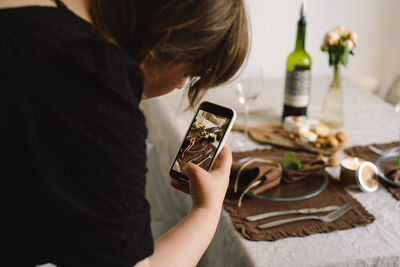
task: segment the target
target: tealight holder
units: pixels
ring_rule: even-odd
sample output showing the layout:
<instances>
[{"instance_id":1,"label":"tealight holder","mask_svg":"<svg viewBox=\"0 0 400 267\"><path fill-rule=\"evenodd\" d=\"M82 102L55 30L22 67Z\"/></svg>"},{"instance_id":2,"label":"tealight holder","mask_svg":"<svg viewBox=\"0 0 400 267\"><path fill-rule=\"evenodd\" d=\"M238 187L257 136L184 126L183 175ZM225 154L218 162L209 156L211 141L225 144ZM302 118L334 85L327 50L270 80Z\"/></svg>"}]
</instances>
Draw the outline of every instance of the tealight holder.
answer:
<instances>
[{"instance_id":1,"label":"tealight holder","mask_svg":"<svg viewBox=\"0 0 400 267\"><path fill-rule=\"evenodd\" d=\"M348 157L343 159L341 163L340 180L343 184L351 188L359 189L365 192L375 192L378 188L378 170L376 166L371 162L367 161L357 158Z\"/></svg>"}]
</instances>

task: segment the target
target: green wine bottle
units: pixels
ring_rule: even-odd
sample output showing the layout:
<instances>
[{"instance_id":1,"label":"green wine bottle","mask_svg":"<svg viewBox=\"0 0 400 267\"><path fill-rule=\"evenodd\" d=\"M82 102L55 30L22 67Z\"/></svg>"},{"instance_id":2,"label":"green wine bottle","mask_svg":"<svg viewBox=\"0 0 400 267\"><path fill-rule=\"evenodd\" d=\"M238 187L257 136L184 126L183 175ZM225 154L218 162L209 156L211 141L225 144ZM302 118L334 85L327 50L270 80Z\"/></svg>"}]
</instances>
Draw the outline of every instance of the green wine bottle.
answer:
<instances>
[{"instance_id":1,"label":"green wine bottle","mask_svg":"<svg viewBox=\"0 0 400 267\"><path fill-rule=\"evenodd\" d=\"M309 102L311 79L311 58L305 50L306 20L306 7L305 2L303 2L300 11L300 18L298 22L296 42L295 50L288 56L286 69L287 68L285 84L285 92L282 122L286 116L298 115L297 116L303 115L307 116L307 109Z\"/></svg>"}]
</instances>

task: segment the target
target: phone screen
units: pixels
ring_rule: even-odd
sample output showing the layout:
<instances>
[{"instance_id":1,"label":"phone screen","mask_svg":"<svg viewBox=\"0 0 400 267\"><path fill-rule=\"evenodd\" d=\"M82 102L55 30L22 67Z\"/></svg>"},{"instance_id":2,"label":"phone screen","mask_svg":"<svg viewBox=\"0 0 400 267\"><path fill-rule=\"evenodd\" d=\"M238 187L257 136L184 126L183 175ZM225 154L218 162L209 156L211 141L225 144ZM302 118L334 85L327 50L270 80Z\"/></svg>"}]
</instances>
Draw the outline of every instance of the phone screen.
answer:
<instances>
[{"instance_id":1,"label":"phone screen","mask_svg":"<svg viewBox=\"0 0 400 267\"><path fill-rule=\"evenodd\" d=\"M215 155L225 135L231 119L232 117L228 118L211 112L204 109L203 110L201 105L192 122L189 130L186 136L171 169L177 172L182 173L184 167L189 161L199 166L208 171L211 165Z\"/></svg>"}]
</instances>

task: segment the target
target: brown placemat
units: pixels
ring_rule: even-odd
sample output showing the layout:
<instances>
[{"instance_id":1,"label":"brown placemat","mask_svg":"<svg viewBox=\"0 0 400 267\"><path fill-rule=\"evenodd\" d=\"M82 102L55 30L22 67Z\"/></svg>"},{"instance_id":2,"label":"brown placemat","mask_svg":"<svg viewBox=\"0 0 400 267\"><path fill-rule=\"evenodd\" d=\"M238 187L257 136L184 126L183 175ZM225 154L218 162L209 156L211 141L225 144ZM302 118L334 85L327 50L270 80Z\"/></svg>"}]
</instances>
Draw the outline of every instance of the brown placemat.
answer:
<instances>
[{"instance_id":1,"label":"brown placemat","mask_svg":"<svg viewBox=\"0 0 400 267\"><path fill-rule=\"evenodd\" d=\"M347 148L345 151L348 155L361 158L365 160L372 161L378 159L379 155L375 153L366 146L352 146L354 147ZM383 182L383 183L389 192L398 200L400 200L400 187L395 187L386 182ZM381 144L371 144L375 147L382 150L389 149L391 148L400 146L400 142L391 142L393 143Z\"/></svg>"},{"instance_id":2,"label":"brown placemat","mask_svg":"<svg viewBox=\"0 0 400 267\"><path fill-rule=\"evenodd\" d=\"M324 169L324 163L320 155L308 152L301 152L297 151L296 156L304 166L303 173L298 171L294 172L288 169L283 169L283 174L282 183L289 182L295 186L299 181L290 179L291 176L297 176L312 175L309 179L321 175L327 175L329 180L327 188L316 196L307 199L296 201L281 202L256 198L246 195L240 208L238 206L238 201L240 193L235 193L229 189L224 202L224 208L230 213L233 223L240 233L246 238L250 240L265 240L272 241L292 236L307 236L316 233L325 233L343 229L347 229L373 222L376 218L363 208L360 203L349 194L345 190L340 182L332 178ZM245 219L248 216L272 211L287 210L306 208L316 208L334 205L342 205L348 202L352 207L352 209L334 222L326 223L314 220L301 221L282 225L267 229L261 230L256 227L259 225L274 220L288 218L300 215L290 215L268 218L254 222L250 222ZM282 162L284 155L289 150L278 148L259 150L237 153L233 153L234 164L232 166L232 172L235 173L235 164L240 159L248 157L263 157L280 162ZM324 212L316 215L325 215L330 212Z\"/></svg>"},{"instance_id":3,"label":"brown placemat","mask_svg":"<svg viewBox=\"0 0 400 267\"><path fill-rule=\"evenodd\" d=\"M235 226L242 235L247 239L261 241L273 241L288 237L301 237L310 235L316 233L326 233L338 230L348 229L368 224L374 221L375 217L371 214L355 199L348 193L344 189L341 183L330 177L328 187L317 196L307 199L298 201L280 202L259 199L248 196L247 195L240 208L237 207L237 194L228 193L224 202L224 208L229 212ZM289 215L269 218L253 222L250 222L245 219L248 216L273 211L287 210L335 205L342 205L348 202L353 208L334 222L327 223L314 220L307 220L290 223L263 230L257 228L258 225L274 220L287 218L295 216L304 216L302 215ZM325 215L330 212L318 213L318 215Z\"/></svg>"}]
</instances>

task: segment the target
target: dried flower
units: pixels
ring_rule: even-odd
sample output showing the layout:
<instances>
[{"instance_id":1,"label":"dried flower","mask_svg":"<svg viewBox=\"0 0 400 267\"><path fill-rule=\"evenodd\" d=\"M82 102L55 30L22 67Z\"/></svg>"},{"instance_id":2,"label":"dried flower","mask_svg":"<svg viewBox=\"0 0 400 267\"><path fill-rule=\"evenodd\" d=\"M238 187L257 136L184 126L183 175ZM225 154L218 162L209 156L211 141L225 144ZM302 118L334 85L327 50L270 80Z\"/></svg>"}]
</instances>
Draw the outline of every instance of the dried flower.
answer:
<instances>
[{"instance_id":1,"label":"dried flower","mask_svg":"<svg viewBox=\"0 0 400 267\"><path fill-rule=\"evenodd\" d=\"M329 65L339 66L337 65L340 64L346 66L348 62L348 54L354 55L353 51L356 46L357 42L357 37L358 39L357 33L348 30L341 26L337 26L337 27L329 31L325 36L320 49L324 52L328 52L329 56Z\"/></svg>"}]
</instances>

